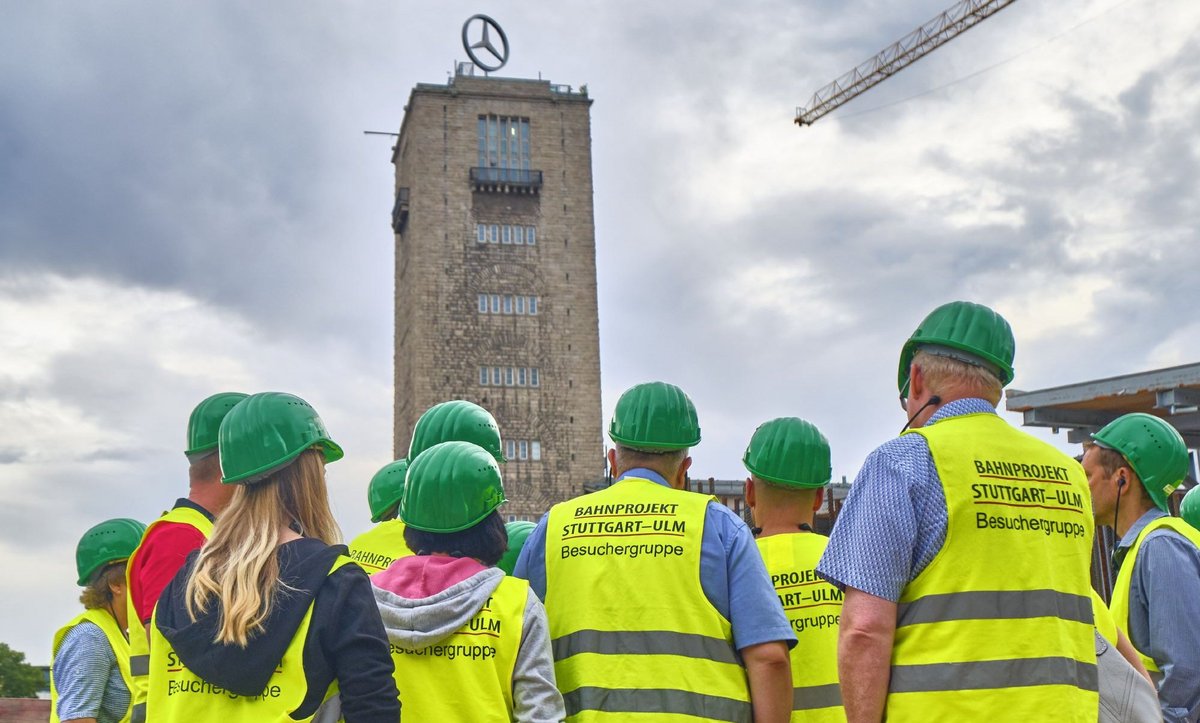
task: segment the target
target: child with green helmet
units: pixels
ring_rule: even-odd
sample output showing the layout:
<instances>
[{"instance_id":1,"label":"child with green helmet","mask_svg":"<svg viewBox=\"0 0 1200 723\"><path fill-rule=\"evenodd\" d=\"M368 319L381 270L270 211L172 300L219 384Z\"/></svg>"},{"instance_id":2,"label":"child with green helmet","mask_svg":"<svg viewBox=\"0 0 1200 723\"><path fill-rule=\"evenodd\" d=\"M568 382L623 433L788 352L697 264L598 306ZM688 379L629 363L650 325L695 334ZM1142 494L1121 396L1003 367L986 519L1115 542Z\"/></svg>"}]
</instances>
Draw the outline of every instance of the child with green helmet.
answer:
<instances>
[{"instance_id":1,"label":"child with green helmet","mask_svg":"<svg viewBox=\"0 0 1200 723\"><path fill-rule=\"evenodd\" d=\"M372 478L368 487L368 501L372 521L375 526L360 534L348 545L351 558L370 575L386 569L394 560L413 554L404 541L404 523L398 519L398 507L403 494L408 463L405 458L385 464Z\"/></svg>"},{"instance_id":2,"label":"child with green helmet","mask_svg":"<svg viewBox=\"0 0 1200 723\"><path fill-rule=\"evenodd\" d=\"M55 633L52 645L51 684L51 722L90 718L102 723L115 723L129 720L131 708L131 683L128 642L125 633L127 627L125 569L127 560L141 539L146 526L136 520L121 518L104 521L85 532L76 548L77 583L84 588L79 600L86 609Z\"/></svg>"},{"instance_id":3,"label":"child with green helmet","mask_svg":"<svg viewBox=\"0 0 1200 723\"><path fill-rule=\"evenodd\" d=\"M248 396L227 413L218 429L218 449L224 483L236 486L228 507L217 520L204 547L187 561L162 594L151 621L147 719L159 723L223 723L265 720L311 720L335 693L340 697L340 713L347 723L394 721L400 716L388 647L365 573L348 558L328 504L324 466L343 457L342 449L331 439L319 415L306 401L288 393L266 392Z\"/></svg>"},{"instance_id":4,"label":"child with green helmet","mask_svg":"<svg viewBox=\"0 0 1200 723\"><path fill-rule=\"evenodd\" d=\"M396 682L406 715L415 720L460 721L560 721L566 716L563 700L556 686L545 610L525 580L511 577L495 567L508 546L505 526L497 510L506 500L499 468L494 453L469 441L449 441L429 445L411 460L398 516L405 524L405 539L415 555L396 560L390 567L372 577L375 596L391 646Z\"/></svg>"}]
</instances>

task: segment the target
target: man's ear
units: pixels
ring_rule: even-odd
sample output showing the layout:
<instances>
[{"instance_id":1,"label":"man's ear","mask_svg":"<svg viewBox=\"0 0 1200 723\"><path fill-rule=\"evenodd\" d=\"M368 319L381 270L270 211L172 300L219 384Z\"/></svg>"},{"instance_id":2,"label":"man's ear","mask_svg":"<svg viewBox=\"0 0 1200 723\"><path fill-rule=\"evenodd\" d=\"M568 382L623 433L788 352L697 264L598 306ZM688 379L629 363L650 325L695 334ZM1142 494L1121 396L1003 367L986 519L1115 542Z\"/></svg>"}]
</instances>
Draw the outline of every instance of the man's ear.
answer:
<instances>
[{"instance_id":1,"label":"man's ear","mask_svg":"<svg viewBox=\"0 0 1200 723\"><path fill-rule=\"evenodd\" d=\"M610 474L614 479L617 477L616 456L615 449L608 449L607 456Z\"/></svg>"},{"instance_id":2,"label":"man's ear","mask_svg":"<svg viewBox=\"0 0 1200 723\"><path fill-rule=\"evenodd\" d=\"M814 512L820 509L824 500L826 488L822 487L817 489L814 498L813 508Z\"/></svg>"},{"instance_id":3,"label":"man's ear","mask_svg":"<svg viewBox=\"0 0 1200 723\"><path fill-rule=\"evenodd\" d=\"M745 481L744 486L744 497L747 505L752 508L756 506L755 487L752 478L748 476Z\"/></svg>"}]
</instances>

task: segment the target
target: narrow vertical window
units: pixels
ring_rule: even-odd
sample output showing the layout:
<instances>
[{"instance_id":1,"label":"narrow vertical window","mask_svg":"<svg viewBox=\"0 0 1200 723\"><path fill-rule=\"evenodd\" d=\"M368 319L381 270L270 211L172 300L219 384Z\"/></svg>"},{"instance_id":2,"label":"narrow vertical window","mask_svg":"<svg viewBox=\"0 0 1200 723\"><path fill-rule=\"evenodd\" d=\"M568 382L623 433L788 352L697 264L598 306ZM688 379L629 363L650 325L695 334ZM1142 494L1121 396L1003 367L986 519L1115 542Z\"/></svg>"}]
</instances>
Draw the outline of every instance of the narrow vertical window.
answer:
<instances>
[{"instance_id":1,"label":"narrow vertical window","mask_svg":"<svg viewBox=\"0 0 1200 723\"><path fill-rule=\"evenodd\" d=\"M477 132L478 138L478 166L485 167L488 165L487 152L487 118L481 115L478 119L478 128Z\"/></svg>"},{"instance_id":2,"label":"narrow vertical window","mask_svg":"<svg viewBox=\"0 0 1200 723\"><path fill-rule=\"evenodd\" d=\"M501 244L511 244L511 236L510 234L511 226L507 225L501 225Z\"/></svg>"},{"instance_id":3,"label":"narrow vertical window","mask_svg":"<svg viewBox=\"0 0 1200 723\"><path fill-rule=\"evenodd\" d=\"M519 448L519 459L524 460L528 458L528 442L525 440L520 440L518 444Z\"/></svg>"},{"instance_id":4,"label":"narrow vertical window","mask_svg":"<svg viewBox=\"0 0 1200 723\"><path fill-rule=\"evenodd\" d=\"M515 313L518 315L524 315L526 306L526 297L519 295L515 297Z\"/></svg>"},{"instance_id":5,"label":"narrow vertical window","mask_svg":"<svg viewBox=\"0 0 1200 723\"><path fill-rule=\"evenodd\" d=\"M505 295L503 299L503 313L511 315L513 312L513 295Z\"/></svg>"},{"instance_id":6,"label":"narrow vertical window","mask_svg":"<svg viewBox=\"0 0 1200 723\"><path fill-rule=\"evenodd\" d=\"M476 231L477 243L481 244L486 243L486 226L483 224L476 224Z\"/></svg>"},{"instance_id":7,"label":"narrow vertical window","mask_svg":"<svg viewBox=\"0 0 1200 723\"><path fill-rule=\"evenodd\" d=\"M491 375L491 384L494 386L501 386L502 382L501 367L493 367Z\"/></svg>"},{"instance_id":8,"label":"narrow vertical window","mask_svg":"<svg viewBox=\"0 0 1200 723\"><path fill-rule=\"evenodd\" d=\"M491 313L500 313L500 297L496 294L492 294L490 298Z\"/></svg>"},{"instance_id":9,"label":"narrow vertical window","mask_svg":"<svg viewBox=\"0 0 1200 723\"><path fill-rule=\"evenodd\" d=\"M516 245L523 245L525 242L524 231L525 227L520 225L512 226L512 242Z\"/></svg>"},{"instance_id":10,"label":"narrow vertical window","mask_svg":"<svg viewBox=\"0 0 1200 723\"><path fill-rule=\"evenodd\" d=\"M532 368L529 370L530 386L535 387L540 386L539 373L539 368Z\"/></svg>"},{"instance_id":11,"label":"narrow vertical window","mask_svg":"<svg viewBox=\"0 0 1200 723\"><path fill-rule=\"evenodd\" d=\"M505 455L507 459L511 461L516 458L515 448L515 444L514 440L507 440L505 446Z\"/></svg>"},{"instance_id":12,"label":"narrow vertical window","mask_svg":"<svg viewBox=\"0 0 1200 723\"><path fill-rule=\"evenodd\" d=\"M499 228L497 224L490 224L488 230L488 239L489 243L496 244L499 240Z\"/></svg>"},{"instance_id":13,"label":"narrow vertical window","mask_svg":"<svg viewBox=\"0 0 1200 723\"><path fill-rule=\"evenodd\" d=\"M514 386L514 367L507 367L505 370L505 386Z\"/></svg>"},{"instance_id":14,"label":"narrow vertical window","mask_svg":"<svg viewBox=\"0 0 1200 723\"><path fill-rule=\"evenodd\" d=\"M530 455L532 460L537 461L541 461L541 446L540 441L531 441L530 446Z\"/></svg>"},{"instance_id":15,"label":"narrow vertical window","mask_svg":"<svg viewBox=\"0 0 1200 723\"><path fill-rule=\"evenodd\" d=\"M486 294L478 294L478 311L481 313L487 313L488 309L488 298Z\"/></svg>"},{"instance_id":16,"label":"narrow vertical window","mask_svg":"<svg viewBox=\"0 0 1200 723\"><path fill-rule=\"evenodd\" d=\"M479 371L480 375L480 385L488 386L488 371L487 367L480 367Z\"/></svg>"},{"instance_id":17,"label":"narrow vertical window","mask_svg":"<svg viewBox=\"0 0 1200 723\"><path fill-rule=\"evenodd\" d=\"M527 372L526 368L517 368L517 386L526 386L527 382Z\"/></svg>"},{"instance_id":18,"label":"narrow vertical window","mask_svg":"<svg viewBox=\"0 0 1200 723\"><path fill-rule=\"evenodd\" d=\"M537 315L538 311L539 297L535 296L530 296L528 299L528 313L531 315Z\"/></svg>"},{"instance_id":19,"label":"narrow vertical window","mask_svg":"<svg viewBox=\"0 0 1200 723\"><path fill-rule=\"evenodd\" d=\"M536 227L532 226L526 226L526 241L527 245L536 245Z\"/></svg>"}]
</instances>

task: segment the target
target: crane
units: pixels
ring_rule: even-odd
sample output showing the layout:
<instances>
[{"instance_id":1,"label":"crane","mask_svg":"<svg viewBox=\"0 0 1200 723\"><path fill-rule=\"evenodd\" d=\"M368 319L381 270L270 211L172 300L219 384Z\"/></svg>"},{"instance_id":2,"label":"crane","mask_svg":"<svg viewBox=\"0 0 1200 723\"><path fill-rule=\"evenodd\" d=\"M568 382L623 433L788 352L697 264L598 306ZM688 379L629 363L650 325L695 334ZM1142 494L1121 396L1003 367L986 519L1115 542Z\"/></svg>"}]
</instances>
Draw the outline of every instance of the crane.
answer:
<instances>
[{"instance_id":1,"label":"crane","mask_svg":"<svg viewBox=\"0 0 1200 723\"><path fill-rule=\"evenodd\" d=\"M1017 0L960 0L956 4L887 47L874 56L815 92L806 107L797 108L794 122L803 127L812 123L893 75L1010 5Z\"/></svg>"}]
</instances>

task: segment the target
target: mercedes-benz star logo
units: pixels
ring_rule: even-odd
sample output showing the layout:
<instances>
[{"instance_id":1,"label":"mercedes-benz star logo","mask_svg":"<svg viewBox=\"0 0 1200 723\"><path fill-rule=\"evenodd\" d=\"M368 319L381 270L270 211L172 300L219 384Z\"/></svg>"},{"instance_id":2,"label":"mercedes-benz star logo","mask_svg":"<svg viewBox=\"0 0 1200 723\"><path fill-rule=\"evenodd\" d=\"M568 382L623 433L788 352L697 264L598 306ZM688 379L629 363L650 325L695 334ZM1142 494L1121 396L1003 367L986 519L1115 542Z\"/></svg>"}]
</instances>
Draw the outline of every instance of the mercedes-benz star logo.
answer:
<instances>
[{"instance_id":1,"label":"mercedes-benz star logo","mask_svg":"<svg viewBox=\"0 0 1200 723\"><path fill-rule=\"evenodd\" d=\"M509 54L509 46L505 33L495 20L485 14L477 14L470 17L464 24L462 28L462 38L463 46L473 63L485 71L492 72L500 69L506 64ZM476 24L482 27L480 39L473 43L469 40L471 28L475 21L480 21ZM490 30L494 32L499 38L501 50L497 50L496 46L492 44ZM481 59L481 55L495 59L487 63Z\"/></svg>"}]
</instances>

